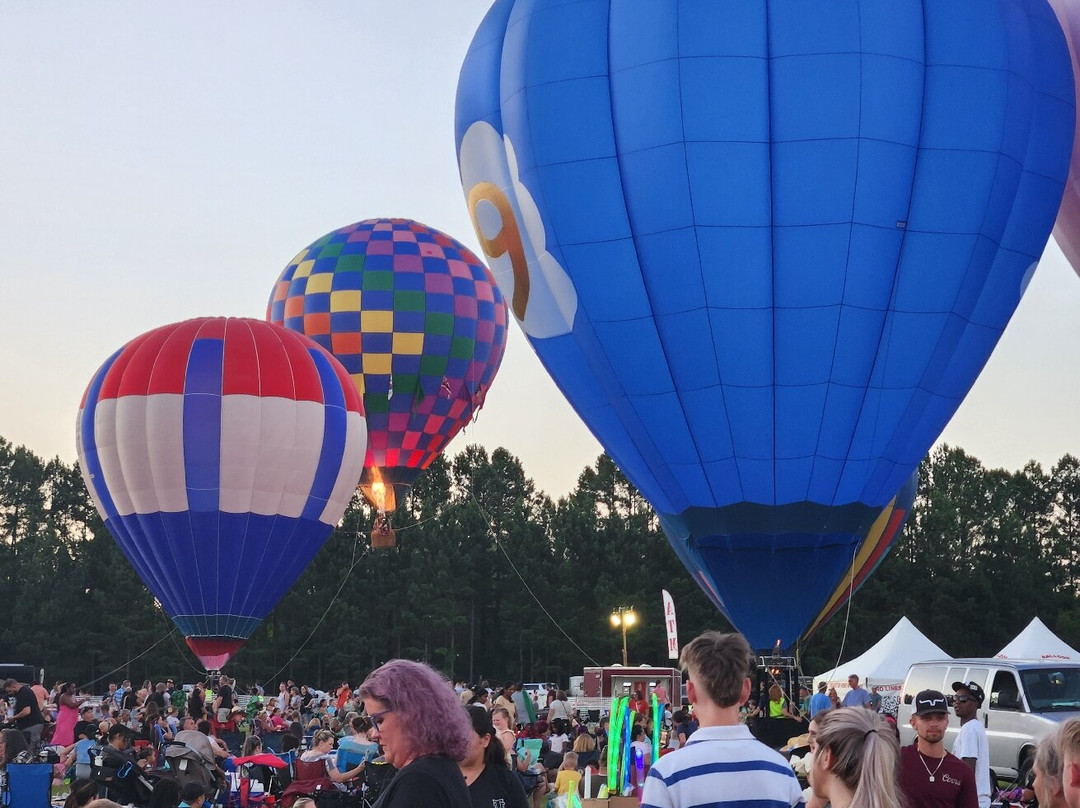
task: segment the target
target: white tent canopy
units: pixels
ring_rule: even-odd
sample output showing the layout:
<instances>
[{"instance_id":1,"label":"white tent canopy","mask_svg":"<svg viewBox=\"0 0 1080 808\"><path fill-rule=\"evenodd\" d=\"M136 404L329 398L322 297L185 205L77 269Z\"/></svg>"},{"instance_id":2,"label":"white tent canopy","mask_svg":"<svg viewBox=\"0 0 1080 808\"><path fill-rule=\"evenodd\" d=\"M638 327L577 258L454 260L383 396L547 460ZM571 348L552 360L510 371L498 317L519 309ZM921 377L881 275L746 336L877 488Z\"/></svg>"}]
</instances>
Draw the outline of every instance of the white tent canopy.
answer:
<instances>
[{"instance_id":1,"label":"white tent canopy","mask_svg":"<svg viewBox=\"0 0 1080 808\"><path fill-rule=\"evenodd\" d=\"M835 688L841 699L848 689L847 678L853 674L858 676L862 685L868 689L875 686L879 687L883 695L895 691L898 695L911 663L936 659L952 659L944 651L919 631L905 616L900 619L886 635L862 655L814 677L815 690L822 681Z\"/></svg>"},{"instance_id":2,"label":"white tent canopy","mask_svg":"<svg viewBox=\"0 0 1080 808\"><path fill-rule=\"evenodd\" d=\"M1080 653L1068 645L1051 631L1039 618L1035 617L1028 626L997 654L996 658L1034 660L1055 660L1080 661Z\"/></svg>"}]
</instances>

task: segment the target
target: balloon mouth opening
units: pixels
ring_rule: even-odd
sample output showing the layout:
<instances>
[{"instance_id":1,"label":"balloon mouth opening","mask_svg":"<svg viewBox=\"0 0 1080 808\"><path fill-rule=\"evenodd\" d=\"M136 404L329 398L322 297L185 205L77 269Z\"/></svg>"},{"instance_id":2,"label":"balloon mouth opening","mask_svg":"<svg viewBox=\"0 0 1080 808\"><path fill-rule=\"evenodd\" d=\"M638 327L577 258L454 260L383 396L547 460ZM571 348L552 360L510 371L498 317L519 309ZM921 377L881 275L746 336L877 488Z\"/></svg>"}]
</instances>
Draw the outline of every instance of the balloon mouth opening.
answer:
<instances>
[{"instance_id":1,"label":"balloon mouth opening","mask_svg":"<svg viewBox=\"0 0 1080 808\"><path fill-rule=\"evenodd\" d=\"M187 637L186 642L188 646L200 661L207 671L220 671L244 643L245 639L221 637Z\"/></svg>"},{"instance_id":2,"label":"balloon mouth opening","mask_svg":"<svg viewBox=\"0 0 1080 808\"><path fill-rule=\"evenodd\" d=\"M369 467L370 479L361 482L360 487L362 492L371 505L377 509L381 515L396 510L396 494L394 485L388 483L384 480L380 471L377 467Z\"/></svg>"}]
</instances>

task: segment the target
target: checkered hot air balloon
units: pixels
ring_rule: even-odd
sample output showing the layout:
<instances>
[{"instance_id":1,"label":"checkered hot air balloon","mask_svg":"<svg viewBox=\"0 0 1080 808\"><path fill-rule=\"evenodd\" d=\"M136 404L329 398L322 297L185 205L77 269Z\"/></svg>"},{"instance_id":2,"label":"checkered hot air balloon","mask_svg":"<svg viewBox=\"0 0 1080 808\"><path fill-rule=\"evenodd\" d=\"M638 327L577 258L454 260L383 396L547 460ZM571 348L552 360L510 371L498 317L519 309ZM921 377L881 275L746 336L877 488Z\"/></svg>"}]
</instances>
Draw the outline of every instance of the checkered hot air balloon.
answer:
<instances>
[{"instance_id":1,"label":"checkered hot air balloon","mask_svg":"<svg viewBox=\"0 0 1080 808\"><path fill-rule=\"evenodd\" d=\"M309 336L339 358L363 397L369 436L361 489L381 514L373 538L377 545L393 545L387 514L393 511L399 498L481 407L504 354L508 316L506 302L484 264L465 246L444 233L409 219L370 219L330 232L301 251L285 268L275 286L268 307L268 319Z\"/></svg>"},{"instance_id":2,"label":"checkered hot air balloon","mask_svg":"<svg viewBox=\"0 0 1080 808\"><path fill-rule=\"evenodd\" d=\"M301 573L343 515L360 476L367 443L362 403L341 365L323 349L301 335L260 320L205 318L164 326L137 337L111 356L95 374L84 396L77 421L78 452L85 483L110 533L208 671L220 669L252 633Z\"/></svg>"}]
</instances>

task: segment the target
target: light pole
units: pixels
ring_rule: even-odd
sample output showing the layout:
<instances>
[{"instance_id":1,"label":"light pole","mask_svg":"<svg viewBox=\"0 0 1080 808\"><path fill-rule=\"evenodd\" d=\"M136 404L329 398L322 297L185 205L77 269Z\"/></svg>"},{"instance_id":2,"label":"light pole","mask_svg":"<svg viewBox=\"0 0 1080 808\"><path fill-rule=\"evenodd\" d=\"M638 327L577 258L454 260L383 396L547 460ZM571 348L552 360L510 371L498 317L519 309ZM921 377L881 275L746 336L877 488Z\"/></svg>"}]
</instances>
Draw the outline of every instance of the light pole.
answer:
<instances>
[{"instance_id":1,"label":"light pole","mask_svg":"<svg viewBox=\"0 0 1080 808\"><path fill-rule=\"evenodd\" d=\"M628 668L627 635L627 628L636 624L637 616L632 607L620 606L614 609L611 615L611 623L613 627L621 627L622 635L623 666Z\"/></svg>"}]
</instances>

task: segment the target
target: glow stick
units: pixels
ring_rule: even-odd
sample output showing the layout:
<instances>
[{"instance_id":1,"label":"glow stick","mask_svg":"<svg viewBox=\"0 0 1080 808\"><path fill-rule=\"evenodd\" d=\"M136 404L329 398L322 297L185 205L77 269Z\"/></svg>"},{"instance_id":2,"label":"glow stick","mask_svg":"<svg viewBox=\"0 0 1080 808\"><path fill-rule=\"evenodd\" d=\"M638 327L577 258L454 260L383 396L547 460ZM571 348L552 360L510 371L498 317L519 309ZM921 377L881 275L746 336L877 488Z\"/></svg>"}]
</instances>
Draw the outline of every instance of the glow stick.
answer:
<instances>
[{"instance_id":1,"label":"glow stick","mask_svg":"<svg viewBox=\"0 0 1080 808\"><path fill-rule=\"evenodd\" d=\"M628 707L629 699L626 699L627 706L624 706L624 727L622 748L623 752L621 764L622 765L620 781L623 785L623 792L626 796L631 789L630 783L631 769L633 759L632 755L631 736L636 712Z\"/></svg>"},{"instance_id":2,"label":"glow stick","mask_svg":"<svg viewBox=\"0 0 1080 808\"><path fill-rule=\"evenodd\" d=\"M608 765L607 784L610 792L618 793L618 785L619 757L621 749L621 719L622 715L621 704L622 700L618 697L614 697L609 715L608 742L607 754L608 758Z\"/></svg>"},{"instance_id":3,"label":"glow stick","mask_svg":"<svg viewBox=\"0 0 1080 808\"><path fill-rule=\"evenodd\" d=\"M661 726L660 715L660 708L656 694L653 692L651 698L651 709L653 722L652 745L652 754L651 765L655 765L659 757L660 735Z\"/></svg>"}]
</instances>

